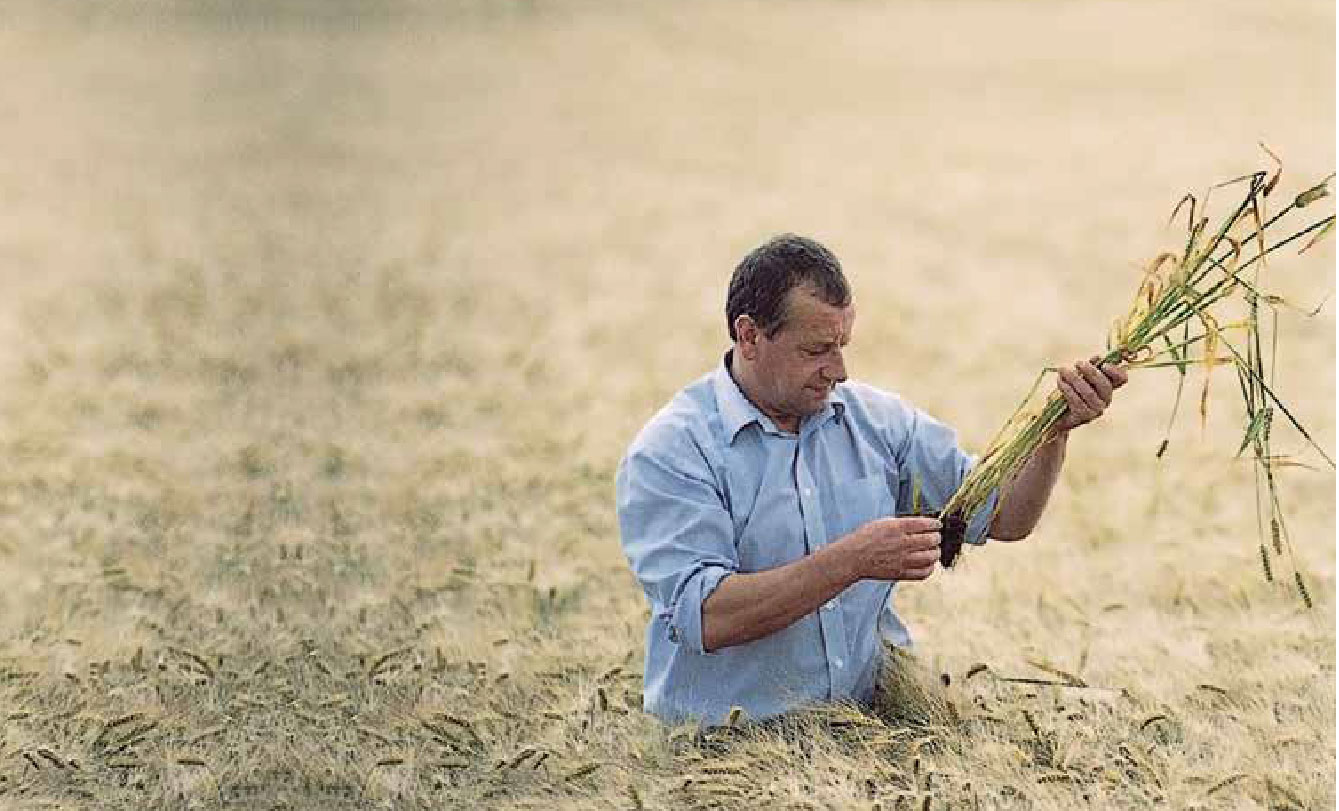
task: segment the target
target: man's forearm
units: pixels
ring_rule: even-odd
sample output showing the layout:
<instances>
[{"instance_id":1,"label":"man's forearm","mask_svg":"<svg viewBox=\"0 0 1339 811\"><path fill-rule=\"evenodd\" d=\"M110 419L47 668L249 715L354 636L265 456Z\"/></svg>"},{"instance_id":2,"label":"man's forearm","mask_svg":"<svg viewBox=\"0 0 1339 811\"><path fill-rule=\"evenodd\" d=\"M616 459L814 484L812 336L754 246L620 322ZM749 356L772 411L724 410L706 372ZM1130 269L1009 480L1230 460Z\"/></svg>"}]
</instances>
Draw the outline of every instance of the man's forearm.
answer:
<instances>
[{"instance_id":1,"label":"man's forearm","mask_svg":"<svg viewBox=\"0 0 1339 811\"><path fill-rule=\"evenodd\" d=\"M1068 432L1062 432L1039 447L1013 480L1003 488L999 502L999 509L987 532L988 537L1006 541L1020 540L1030 534L1040 520L1058 477L1065 457Z\"/></svg>"},{"instance_id":2,"label":"man's forearm","mask_svg":"<svg viewBox=\"0 0 1339 811\"><path fill-rule=\"evenodd\" d=\"M722 581L702 605L703 646L708 651L749 642L782 630L818 608L858 580L845 551L838 544L832 544L791 563L761 572L732 574Z\"/></svg>"}]
</instances>

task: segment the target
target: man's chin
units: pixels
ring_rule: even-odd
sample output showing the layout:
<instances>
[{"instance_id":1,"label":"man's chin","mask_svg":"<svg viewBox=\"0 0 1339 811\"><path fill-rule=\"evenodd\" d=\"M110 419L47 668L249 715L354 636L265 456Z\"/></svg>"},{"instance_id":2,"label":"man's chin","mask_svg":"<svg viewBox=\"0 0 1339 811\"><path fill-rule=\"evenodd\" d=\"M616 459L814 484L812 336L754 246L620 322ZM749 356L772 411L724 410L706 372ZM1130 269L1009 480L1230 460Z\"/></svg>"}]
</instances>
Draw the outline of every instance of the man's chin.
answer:
<instances>
[{"instance_id":1,"label":"man's chin","mask_svg":"<svg viewBox=\"0 0 1339 811\"><path fill-rule=\"evenodd\" d=\"M826 404L832 389L828 388L821 390L809 387L806 387L804 391L806 398L806 415L816 413L821 410Z\"/></svg>"}]
</instances>

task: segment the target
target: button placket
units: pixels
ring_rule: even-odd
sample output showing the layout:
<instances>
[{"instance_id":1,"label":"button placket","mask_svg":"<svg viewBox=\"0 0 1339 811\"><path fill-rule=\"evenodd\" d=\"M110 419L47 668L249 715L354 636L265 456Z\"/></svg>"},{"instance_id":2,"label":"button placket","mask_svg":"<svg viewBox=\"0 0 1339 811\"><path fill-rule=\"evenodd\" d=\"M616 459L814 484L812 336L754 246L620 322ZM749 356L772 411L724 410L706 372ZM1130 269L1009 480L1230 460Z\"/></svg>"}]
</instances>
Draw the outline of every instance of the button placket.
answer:
<instances>
[{"instance_id":1,"label":"button placket","mask_svg":"<svg viewBox=\"0 0 1339 811\"><path fill-rule=\"evenodd\" d=\"M844 622L839 612L834 610L839 604L838 597L834 598L821 606L818 616L823 637L824 654L828 663L830 692L830 698L835 699L845 695L849 679L846 670L846 658L847 638ZM797 460L796 475L808 548L810 553L826 545L825 528L815 492L815 484L809 476L801 455ZM797 453L805 446L803 442Z\"/></svg>"},{"instance_id":2,"label":"button placket","mask_svg":"<svg viewBox=\"0 0 1339 811\"><path fill-rule=\"evenodd\" d=\"M821 511L817 502L816 489L802 461L797 464L796 478L800 497L802 518L805 529L806 540L810 553L826 545Z\"/></svg>"}]
</instances>

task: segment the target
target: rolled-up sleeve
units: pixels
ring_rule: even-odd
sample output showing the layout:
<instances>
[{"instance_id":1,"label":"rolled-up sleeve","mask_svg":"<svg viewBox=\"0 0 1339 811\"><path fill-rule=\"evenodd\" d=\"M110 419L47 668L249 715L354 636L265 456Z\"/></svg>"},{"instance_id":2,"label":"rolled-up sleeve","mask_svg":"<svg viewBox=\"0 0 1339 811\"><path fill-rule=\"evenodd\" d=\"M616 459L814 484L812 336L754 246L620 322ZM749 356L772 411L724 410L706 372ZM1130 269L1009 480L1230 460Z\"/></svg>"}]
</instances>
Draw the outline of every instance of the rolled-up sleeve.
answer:
<instances>
[{"instance_id":1,"label":"rolled-up sleeve","mask_svg":"<svg viewBox=\"0 0 1339 811\"><path fill-rule=\"evenodd\" d=\"M977 457L968 454L959 447L955 431L923 411L911 407L909 425L903 444L896 454L900 470L899 504L911 504L913 490L919 490L919 497L924 509L940 511L955 493L977 461ZM987 542L986 534L996 509L999 495L998 488L991 492L985 504L969 517L964 542L978 545Z\"/></svg>"},{"instance_id":2,"label":"rolled-up sleeve","mask_svg":"<svg viewBox=\"0 0 1339 811\"><path fill-rule=\"evenodd\" d=\"M668 441L659 445L638 443L621 462L616 479L616 496L622 548L655 613L665 620L670 641L695 654L710 654L703 645L702 605L724 578L738 570L732 520L705 461L689 442Z\"/></svg>"}]
</instances>

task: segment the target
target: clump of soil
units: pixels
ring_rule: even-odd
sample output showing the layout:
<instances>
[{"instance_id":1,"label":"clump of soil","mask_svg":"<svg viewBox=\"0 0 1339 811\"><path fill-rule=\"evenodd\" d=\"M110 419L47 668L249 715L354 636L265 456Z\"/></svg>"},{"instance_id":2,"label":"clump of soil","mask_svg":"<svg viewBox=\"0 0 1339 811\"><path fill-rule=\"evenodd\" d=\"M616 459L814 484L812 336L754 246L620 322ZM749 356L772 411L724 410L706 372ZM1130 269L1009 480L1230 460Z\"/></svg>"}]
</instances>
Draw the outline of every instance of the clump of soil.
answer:
<instances>
[{"instance_id":1,"label":"clump of soil","mask_svg":"<svg viewBox=\"0 0 1339 811\"><path fill-rule=\"evenodd\" d=\"M941 517L942 524L941 533L941 565L946 568L952 567L961 550L964 540L968 522L962 517L955 514L950 514Z\"/></svg>"}]
</instances>

